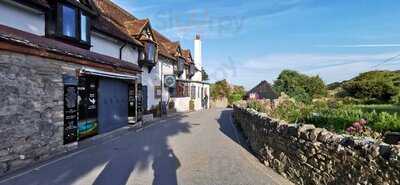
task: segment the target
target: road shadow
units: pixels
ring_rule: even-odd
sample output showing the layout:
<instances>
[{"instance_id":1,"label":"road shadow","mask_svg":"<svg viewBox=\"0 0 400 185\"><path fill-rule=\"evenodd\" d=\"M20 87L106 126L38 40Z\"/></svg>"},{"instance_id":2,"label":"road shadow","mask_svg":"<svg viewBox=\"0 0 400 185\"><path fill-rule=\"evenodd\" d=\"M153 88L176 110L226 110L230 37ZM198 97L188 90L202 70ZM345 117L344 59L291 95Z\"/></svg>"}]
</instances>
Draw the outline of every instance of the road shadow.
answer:
<instances>
[{"instance_id":1,"label":"road shadow","mask_svg":"<svg viewBox=\"0 0 400 185\"><path fill-rule=\"evenodd\" d=\"M96 145L71 157L65 158L24 175L6 182L3 184L23 185L27 184L32 185L59 185L82 184L105 185L124 185L129 183L141 181L143 179L134 179L132 174L147 171L150 167L153 172L153 185L159 185L164 184L173 185L177 185L177 170L180 166L179 160L174 153L173 149L168 145L168 138L181 133L189 133L191 125L183 120L183 117L177 117L163 123L156 123L140 132L131 131L121 136L117 137Z\"/></svg>"},{"instance_id":2,"label":"road shadow","mask_svg":"<svg viewBox=\"0 0 400 185\"><path fill-rule=\"evenodd\" d=\"M220 116L217 120L217 121L219 125L219 130L225 135L251 153L254 154L250 147L250 146L242 131L241 130L233 121L232 114L233 116L233 110L231 109L226 109L222 111L221 112Z\"/></svg>"}]
</instances>

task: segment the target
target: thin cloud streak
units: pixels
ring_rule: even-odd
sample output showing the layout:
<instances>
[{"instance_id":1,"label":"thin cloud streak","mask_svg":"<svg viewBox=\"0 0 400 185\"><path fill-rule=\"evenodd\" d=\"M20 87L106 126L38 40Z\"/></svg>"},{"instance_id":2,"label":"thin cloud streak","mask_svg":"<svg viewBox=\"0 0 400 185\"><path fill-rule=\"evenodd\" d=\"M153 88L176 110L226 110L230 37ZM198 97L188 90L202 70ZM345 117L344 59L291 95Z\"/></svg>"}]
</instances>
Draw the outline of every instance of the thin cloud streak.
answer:
<instances>
[{"instance_id":1,"label":"thin cloud streak","mask_svg":"<svg viewBox=\"0 0 400 185\"><path fill-rule=\"evenodd\" d=\"M334 48L372 48L389 47L400 47L400 44L352 44L348 45L316 45L316 47L331 48L331 47Z\"/></svg>"}]
</instances>

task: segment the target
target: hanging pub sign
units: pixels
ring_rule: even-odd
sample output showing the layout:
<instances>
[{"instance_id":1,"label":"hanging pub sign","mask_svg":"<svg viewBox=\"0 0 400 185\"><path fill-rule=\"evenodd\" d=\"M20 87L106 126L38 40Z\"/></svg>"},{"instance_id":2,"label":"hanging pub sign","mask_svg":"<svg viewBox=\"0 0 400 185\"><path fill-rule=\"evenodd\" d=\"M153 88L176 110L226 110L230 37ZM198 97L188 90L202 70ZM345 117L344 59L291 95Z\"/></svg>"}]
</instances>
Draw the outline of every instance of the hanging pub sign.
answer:
<instances>
[{"instance_id":1,"label":"hanging pub sign","mask_svg":"<svg viewBox=\"0 0 400 185\"><path fill-rule=\"evenodd\" d=\"M72 76L65 75L63 76L64 88L64 133L63 140L64 144L72 143L73 142L77 141L78 136L77 135L78 131L77 120L78 120L77 115L78 110L77 103L77 85L78 83L76 77Z\"/></svg>"},{"instance_id":2,"label":"hanging pub sign","mask_svg":"<svg viewBox=\"0 0 400 185\"><path fill-rule=\"evenodd\" d=\"M169 88L175 88L176 84L176 76L174 75L165 75L164 78L164 85Z\"/></svg>"},{"instance_id":3,"label":"hanging pub sign","mask_svg":"<svg viewBox=\"0 0 400 185\"><path fill-rule=\"evenodd\" d=\"M79 77L78 92L79 96L78 97L78 111L79 109L78 115L79 119L78 126L78 138L81 139L91 136L96 135L98 132L97 105L98 106L97 98L98 94L97 95L98 80L95 76L87 75Z\"/></svg>"}]
</instances>

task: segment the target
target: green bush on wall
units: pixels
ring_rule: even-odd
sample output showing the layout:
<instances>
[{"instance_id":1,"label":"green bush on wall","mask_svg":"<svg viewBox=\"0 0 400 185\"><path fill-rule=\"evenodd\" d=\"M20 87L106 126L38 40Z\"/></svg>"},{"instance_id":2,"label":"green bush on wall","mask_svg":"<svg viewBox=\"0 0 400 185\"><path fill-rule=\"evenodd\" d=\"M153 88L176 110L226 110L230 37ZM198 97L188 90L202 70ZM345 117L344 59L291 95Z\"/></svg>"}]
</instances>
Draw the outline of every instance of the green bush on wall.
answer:
<instances>
[{"instance_id":1,"label":"green bush on wall","mask_svg":"<svg viewBox=\"0 0 400 185\"><path fill-rule=\"evenodd\" d=\"M190 100L189 103L189 107L190 111L194 111L195 107L194 101L192 100Z\"/></svg>"}]
</instances>

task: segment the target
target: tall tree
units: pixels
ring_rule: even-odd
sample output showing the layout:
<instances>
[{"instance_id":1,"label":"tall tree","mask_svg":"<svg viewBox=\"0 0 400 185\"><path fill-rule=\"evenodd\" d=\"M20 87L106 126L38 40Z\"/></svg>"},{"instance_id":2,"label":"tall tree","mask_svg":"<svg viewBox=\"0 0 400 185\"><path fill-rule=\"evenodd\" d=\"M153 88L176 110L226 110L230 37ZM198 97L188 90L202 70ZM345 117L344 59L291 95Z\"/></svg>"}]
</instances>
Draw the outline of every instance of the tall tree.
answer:
<instances>
[{"instance_id":1,"label":"tall tree","mask_svg":"<svg viewBox=\"0 0 400 185\"><path fill-rule=\"evenodd\" d=\"M298 73L297 71L289 70L283 70L280 74L278 78L275 82L273 86L274 90L279 93L283 92L288 95L294 98L298 101L306 102L310 102L314 98L321 96L327 95L327 90L326 86L322 80L319 76L314 76L310 77L306 75Z\"/></svg>"}]
</instances>

